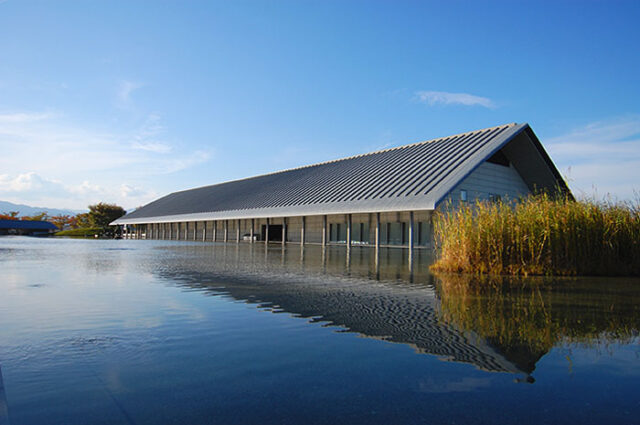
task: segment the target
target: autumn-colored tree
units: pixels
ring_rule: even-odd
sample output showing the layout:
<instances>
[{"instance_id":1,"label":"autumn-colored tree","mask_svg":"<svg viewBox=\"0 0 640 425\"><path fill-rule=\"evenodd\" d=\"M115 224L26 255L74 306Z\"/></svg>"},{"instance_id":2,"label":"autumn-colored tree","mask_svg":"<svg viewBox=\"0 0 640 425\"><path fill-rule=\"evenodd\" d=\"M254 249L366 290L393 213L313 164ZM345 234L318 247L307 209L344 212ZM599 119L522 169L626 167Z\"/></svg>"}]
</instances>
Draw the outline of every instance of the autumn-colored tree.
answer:
<instances>
[{"instance_id":1,"label":"autumn-colored tree","mask_svg":"<svg viewBox=\"0 0 640 425\"><path fill-rule=\"evenodd\" d=\"M4 212L1 214L0 215L0 219L11 220L16 220L20 219L18 217L19 212L17 211L11 211L9 212Z\"/></svg>"},{"instance_id":2,"label":"autumn-colored tree","mask_svg":"<svg viewBox=\"0 0 640 425\"><path fill-rule=\"evenodd\" d=\"M48 221L52 223L61 230L65 229L66 226L71 226L72 221L75 218L69 215L58 215L60 216L56 216L50 217Z\"/></svg>"},{"instance_id":3,"label":"autumn-colored tree","mask_svg":"<svg viewBox=\"0 0 640 425\"><path fill-rule=\"evenodd\" d=\"M36 221L48 221L50 217L48 216L47 212L41 212L41 213L33 215L34 216L27 216L21 217L21 220Z\"/></svg>"},{"instance_id":4,"label":"autumn-colored tree","mask_svg":"<svg viewBox=\"0 0 640 425\"><path fill-rule=\"evenodd\" d=\"M99 227L106 231L109 229L109 224L122 216L127 212L121 207L114 204L99 203L94 205L89 205L89 221L92 227Z\"/></svg>"}]
</instances>

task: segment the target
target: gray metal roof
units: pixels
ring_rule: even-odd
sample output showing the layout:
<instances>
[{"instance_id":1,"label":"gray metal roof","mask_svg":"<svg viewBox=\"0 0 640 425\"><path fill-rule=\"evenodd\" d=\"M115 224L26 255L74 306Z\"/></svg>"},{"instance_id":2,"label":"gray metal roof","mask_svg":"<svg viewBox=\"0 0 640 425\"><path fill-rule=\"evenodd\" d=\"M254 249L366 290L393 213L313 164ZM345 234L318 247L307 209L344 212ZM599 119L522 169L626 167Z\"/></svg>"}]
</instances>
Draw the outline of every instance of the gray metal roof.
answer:
<instances>
[{"instance_id":1,"label":"gray metal roof","mask_svg":"<svg viewBox=\"0 0 640 425\"><path fill-rule=\"evenodd\" d=\"M524 130L533 133L527 124L509 124L346 158L234 181L172 193L148 204L117 220L112 224L125 224L289 216L434 209L446 196L453 187L484 161Z\"/></svg>"}]
</instances>

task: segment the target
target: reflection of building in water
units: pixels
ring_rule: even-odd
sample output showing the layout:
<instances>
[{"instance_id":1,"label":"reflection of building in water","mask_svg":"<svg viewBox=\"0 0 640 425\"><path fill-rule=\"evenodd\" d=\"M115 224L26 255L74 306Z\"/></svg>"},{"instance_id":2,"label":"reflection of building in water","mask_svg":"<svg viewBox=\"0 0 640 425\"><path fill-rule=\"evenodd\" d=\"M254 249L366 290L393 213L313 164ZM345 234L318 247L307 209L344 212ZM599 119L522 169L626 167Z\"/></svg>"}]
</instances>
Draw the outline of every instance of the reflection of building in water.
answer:
<instances>
[{"instance_id":1,"label":"reflection of building in water","mask_svg":"<svg viewBox=\"0 0 640 425\"><path fill-rule=\"evenodd\" d=\"M505 197L516 199L533 191L568 192L568 188L528 124L509 124L313 165L169 194L122 217L112 223L125 227L125 236L150 239L252 242L256 241L288 243L357 246L401 246L409 248L430 246L432 234L432 211L448 202L471 202L477 199L496 200Z\"/></svg>"},{"instance_id":2,"label":"reflection of building in water","mask_svg":"<svg viewBox=\"0 0 640 425\"><path fill-rule=\"evenodd\" d=\"M172 259L164 258L159 273L164 277L217 294L226 294L236 299L281 312L341 327L364 336L412 346L419 353L435 355L447 360L472 364L484 370L520 373L530 373L532 368L520 369L522 352L517 363L473 333L443 322L439 313L439 303L427 265L430 260L426 251L424 257L415 258L417 265L412 273L404 262L401 250L386 250L381 253L381 280L376 280L375 266L369 250L362 250L351 257L347 265L343 248L323 249L319 247L306 247L303 254L300 249L265 249L259 246L193 246L171 247L170 252L180 253ZM541 354L535 353L525 364L534 364Z\"/></svg>"},{"instance_id":3,"label":"reflection of building in water","mask_svg":"<svg viewBox=\"0 0 640 425\"><path fill-rule=\"evenodd\" d=\"M0 368L0 425L8 425L9 423L8 414L8 410L5 393L2 374L2 370Z\"/></svg>"}]
</instances>

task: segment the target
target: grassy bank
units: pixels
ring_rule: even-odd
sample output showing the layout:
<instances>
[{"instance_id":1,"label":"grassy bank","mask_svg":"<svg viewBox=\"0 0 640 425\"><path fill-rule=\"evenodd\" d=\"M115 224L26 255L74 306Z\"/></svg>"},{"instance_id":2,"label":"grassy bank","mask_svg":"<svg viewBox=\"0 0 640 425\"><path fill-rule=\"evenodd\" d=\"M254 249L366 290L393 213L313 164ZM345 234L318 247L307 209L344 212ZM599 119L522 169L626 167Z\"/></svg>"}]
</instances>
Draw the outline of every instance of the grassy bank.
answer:
<instances>
[{"instance_id":1,"label":"grassy bank","mask_svg":"<svg viewBox=\"0 0 640 425\"><path fill-rule=\"evenodd\" d=\"M81 228L61 231L54 234L56 236L79 237L89 237L93 238L97 235L101 236L103 232L103 229L98 227L92 227L88 228Z\"/></svg>"},{"instance_id":2,"label":"grassy bank","mask_svg":"<svg viewBox=\"0 0 640 425\"><path fill-rule=\"evenodd\" d=\"M434 232L439 258L432 267L438 271L502 275L640 275L640 206L586 201L553 200L543 196L535 196L518 203L500 202L495 203L481 202L449 209L435 217Z\"/></svg>"}]
</instances>

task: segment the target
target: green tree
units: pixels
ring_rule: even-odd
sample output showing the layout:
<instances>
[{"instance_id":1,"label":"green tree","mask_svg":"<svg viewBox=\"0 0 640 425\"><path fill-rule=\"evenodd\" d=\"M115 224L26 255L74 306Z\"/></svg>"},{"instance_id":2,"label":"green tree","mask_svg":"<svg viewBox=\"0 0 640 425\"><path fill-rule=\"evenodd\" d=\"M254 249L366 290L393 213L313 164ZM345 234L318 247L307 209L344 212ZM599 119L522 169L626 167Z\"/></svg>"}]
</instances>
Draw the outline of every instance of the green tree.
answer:
<instances>
[{"instance_id":1,"label":"green tree","mask_svg":"<svg viewBox=\"0 0 640 425\"><path fill-rule=\"evenodd\" d=\"M89 213L80 213L75 216L71 217L70 222L70 227L73 229L82 228L86 228L90 227L89 217Z\"/></svg>"},{"instance_id":2,"label":"green tree","mask_svg":"<svg viewBox=\"0 0 640 425\"><path fill-rule=\"evenodd\" d=\"M126 211L121 207L114 204L101 203L93 205L89 205L89 210L88 216L89 222L92 227L97 227L101 228L105 231L109 231L109 224L113 221L125 215Z\"/></svg>"}]
</instances>

